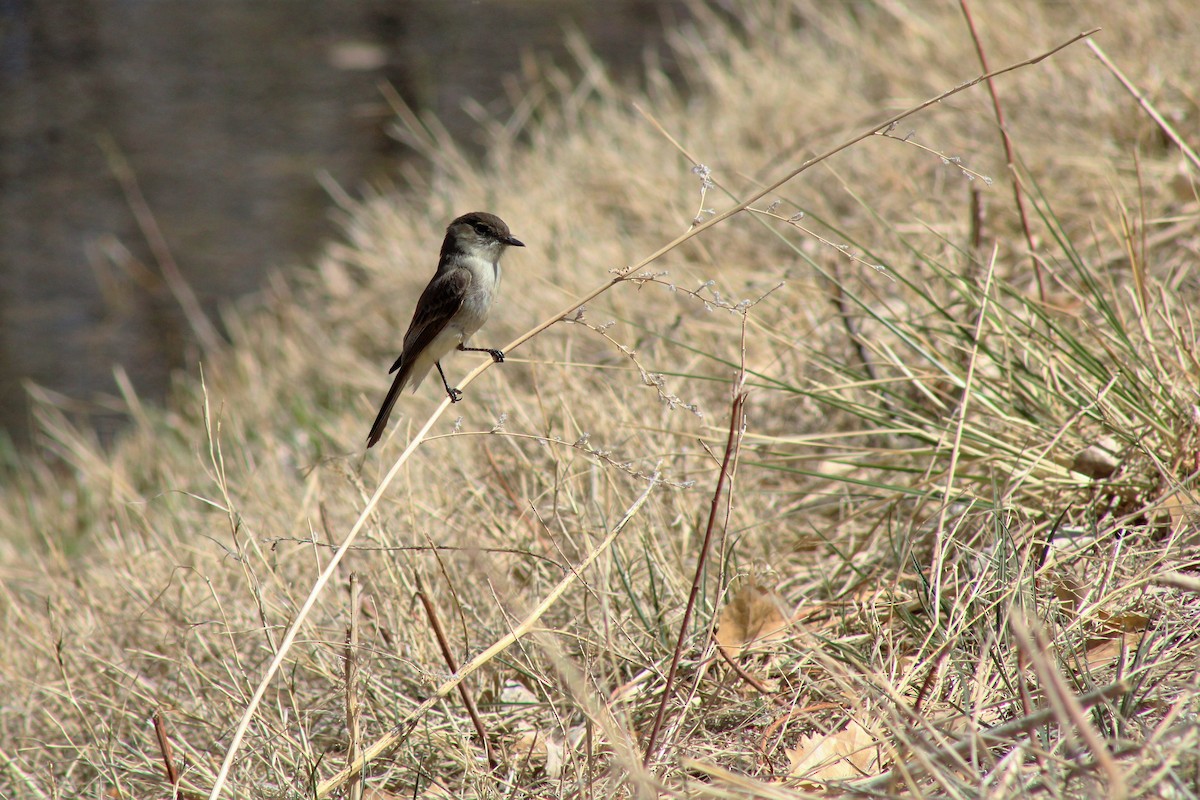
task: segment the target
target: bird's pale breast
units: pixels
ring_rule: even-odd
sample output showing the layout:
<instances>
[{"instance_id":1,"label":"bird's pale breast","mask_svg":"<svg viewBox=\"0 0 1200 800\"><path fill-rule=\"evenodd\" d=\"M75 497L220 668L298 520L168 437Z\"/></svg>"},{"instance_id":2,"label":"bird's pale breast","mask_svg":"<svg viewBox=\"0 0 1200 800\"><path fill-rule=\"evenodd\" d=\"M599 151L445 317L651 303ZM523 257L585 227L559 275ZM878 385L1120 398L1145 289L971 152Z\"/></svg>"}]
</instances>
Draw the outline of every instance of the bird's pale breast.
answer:
<instances>
[{"instance_id":1,"label":"bird's pale breast","mask_svg":"<svg viewBox=\"0 0 1200 800\"><path fill-rule=\"evenodd\" d=\"M479 257L468 256L460 262L461 267L469 269L472 274L472 282L463 300L463 304L451 323L462 335L464 341L476 332L486 321L500 282L500 270L498 262L488 261Z\"/></svg>"}]
</instances>

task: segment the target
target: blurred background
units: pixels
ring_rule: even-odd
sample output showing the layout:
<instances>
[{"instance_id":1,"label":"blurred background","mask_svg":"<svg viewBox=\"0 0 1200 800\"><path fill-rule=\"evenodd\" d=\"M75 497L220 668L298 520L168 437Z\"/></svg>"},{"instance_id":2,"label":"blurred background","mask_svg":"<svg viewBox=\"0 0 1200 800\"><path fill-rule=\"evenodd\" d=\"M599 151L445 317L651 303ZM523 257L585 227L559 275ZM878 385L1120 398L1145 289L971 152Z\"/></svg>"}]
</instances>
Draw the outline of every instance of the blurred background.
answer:
<instances>
[{"instance_id":1,"label":"blurred background","mask_svg":"<svg viewBox=\"0 0 1200 800\"><path fill-rule=\"evenodd\" d=\"M462 145L478 154L483 146L470 102L501 118L512 105L513 78L530 58L572 69L563 34L577 29L619 80L632 80L649 56L673 73L664 35L687 18L684 0L392 0L301 0L194 2L187 0L0 0L0 442L28 443L32 427L26 383L31 381L57 395L57 401L109 441L124 417L104 397L117 394L113 365L123 366L143 400L161 400L173 369L196 369L193 331L163 274L173 263L208 317L218 323L220 306L255 290L270 270L295 268L313 255L324 239L337 235L326 179L355 197L369 186L385 186L406 157L405 148L387 134L394 115L380 88L387 83L414 109L432 111Z\"/></svg>"}]
</instances>

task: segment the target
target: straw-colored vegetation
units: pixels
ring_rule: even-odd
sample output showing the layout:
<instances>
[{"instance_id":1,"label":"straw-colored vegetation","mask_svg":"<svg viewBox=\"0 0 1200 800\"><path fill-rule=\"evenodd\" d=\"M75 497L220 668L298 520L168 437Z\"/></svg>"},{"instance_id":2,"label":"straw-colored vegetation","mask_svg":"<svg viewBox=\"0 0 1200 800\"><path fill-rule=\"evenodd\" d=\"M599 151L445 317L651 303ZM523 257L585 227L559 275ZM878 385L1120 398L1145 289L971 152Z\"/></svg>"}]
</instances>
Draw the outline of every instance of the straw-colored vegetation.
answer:
<instances>
[{"instance_id":1,"label":"straw-colored vegetation","mask_svg":"<svg viewBox=\"0 0 1200 800\"><path fill-rule=\"evenodd\" d=\"M744 2L705 12L675 36L687 87L650 73L638 94L612 84L580 48L582 79L547 71L523 91L482 166L402 112L398 132L429 159L397 192L345 205L345 235L313 268L265 287L260 307L228 316L233 346L179 382L166 411L129 401L130 429L108 453L46 405L40 454L8 472L0 501L0 797L170 797L164 760L179 772L181 797L207 796L232 751L223 797L298 797L366 791L368 797L802 797L825 785L892 796L1194 796L1200 792L1195 481L1200 462L1197 167L1171 137L1200 144L1196 3L974 3L980 43L993 69L1040 55L1086 30L1145 96L1144 108L1082 41L994 81L1017 159L1030 238L1023 231L987 84L972 87L852 146L631 273L575 313L577 301L706 219L730 209L819 154L983 71L957 3ZM465 401L442 412L436 379L402 400L389 435L363 458L362 446L400 340L449 218L474 208L497 212L529 246L508 254L501 303L478 340L499 347L560 310L570 312L465 385ZM286 637L319 574L354 529L354 540L295 633ZM381 480L432 413L433 427L356 528ZM363 785L340 770L381 739L392 744L368 762ZM281 664L233 748L251 698L276 657ZM434 630L441 628L454 663L475 668L457 689ZM486 360L458 355L447 364L454 379ZM527 621L515 644L471 662ZM151 720L157 714L171 748L165 759Z\"/></svg>"}]
</instances>

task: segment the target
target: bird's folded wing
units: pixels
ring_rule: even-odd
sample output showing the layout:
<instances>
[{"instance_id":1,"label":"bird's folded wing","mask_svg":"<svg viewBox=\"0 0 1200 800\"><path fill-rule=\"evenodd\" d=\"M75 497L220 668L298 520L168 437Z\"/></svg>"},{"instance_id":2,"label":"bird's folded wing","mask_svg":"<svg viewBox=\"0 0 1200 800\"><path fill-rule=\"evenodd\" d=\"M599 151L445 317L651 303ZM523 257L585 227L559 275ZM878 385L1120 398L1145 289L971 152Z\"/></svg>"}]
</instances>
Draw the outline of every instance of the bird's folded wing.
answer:
<instances>
[{"instance_id":1,"label":"bird's folded wing","mask_svg":"<svg viewBox=\"0 0 1200 800\"><path fill-rule=\"evenodd\" d=\"M394 372L401 367L406 354L416 355L422 352L441 332L461 307L472 280L470 269L456 268L435 277L426 287L417 303L413 318L404 339L402 354L388 372Z\"/></svg>"}]
</instances>

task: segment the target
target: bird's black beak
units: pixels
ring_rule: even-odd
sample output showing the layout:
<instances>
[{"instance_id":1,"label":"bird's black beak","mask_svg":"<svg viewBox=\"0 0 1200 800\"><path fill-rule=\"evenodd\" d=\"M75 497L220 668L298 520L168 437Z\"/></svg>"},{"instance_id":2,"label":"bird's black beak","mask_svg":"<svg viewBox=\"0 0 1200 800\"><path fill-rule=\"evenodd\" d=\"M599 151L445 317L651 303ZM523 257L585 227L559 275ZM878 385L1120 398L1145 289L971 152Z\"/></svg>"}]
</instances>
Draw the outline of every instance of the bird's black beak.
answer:
<instances>
[{"instance_id":1,"label":"bird's black beak","mask_svg":"<svg viewBox=\"0 0 1200 800\"><path fill-rule=\"evenodd\" d=\"M501 241L506 245L513 246L523 247L526 245L524 243L514 237L510 236L502 237Z\"/></svg>"}]
</instances>

